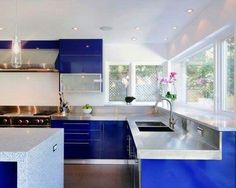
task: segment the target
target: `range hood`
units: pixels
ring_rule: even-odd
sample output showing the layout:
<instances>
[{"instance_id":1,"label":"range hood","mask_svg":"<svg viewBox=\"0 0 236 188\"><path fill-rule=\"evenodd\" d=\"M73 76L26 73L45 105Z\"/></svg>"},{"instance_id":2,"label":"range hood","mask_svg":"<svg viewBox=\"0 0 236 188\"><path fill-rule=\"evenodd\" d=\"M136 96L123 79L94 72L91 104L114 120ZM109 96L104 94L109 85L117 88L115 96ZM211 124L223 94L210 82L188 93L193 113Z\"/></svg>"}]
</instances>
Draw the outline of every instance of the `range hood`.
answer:
<instances>
[{"instance_id":1,"label":"range hood","mask_svg":"<svg viewBox=\"0 0 236 188\"><path fill-rule=\"evenodd\" d=\"M19 68L15 68L11 66L11 50L9 49L1 49L0 52L0 72L50 72L55 72L59 71L55 69L55 63L57 60L59 52L59 50L55 49L22 49L22 66Z\"/></svg>"}]
</instances>

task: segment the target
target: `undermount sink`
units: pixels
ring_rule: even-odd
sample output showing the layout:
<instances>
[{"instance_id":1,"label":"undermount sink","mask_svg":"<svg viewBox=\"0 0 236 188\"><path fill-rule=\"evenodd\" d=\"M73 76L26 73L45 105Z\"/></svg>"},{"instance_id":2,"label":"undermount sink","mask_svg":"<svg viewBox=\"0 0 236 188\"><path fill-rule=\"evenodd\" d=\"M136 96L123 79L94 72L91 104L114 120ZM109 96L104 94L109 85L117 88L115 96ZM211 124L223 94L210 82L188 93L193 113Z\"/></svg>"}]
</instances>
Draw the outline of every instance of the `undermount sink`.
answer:
<instances>
[{"instance_id":1,"label":"undermount sink","mask_svg":"<svg viewBox=\"0 0 236 188\"><path fill-rule=\"evenodd\" d=\"M161 122L135 122L140 132L173 132L173 130Z\"/></svg>"}]
</instances>

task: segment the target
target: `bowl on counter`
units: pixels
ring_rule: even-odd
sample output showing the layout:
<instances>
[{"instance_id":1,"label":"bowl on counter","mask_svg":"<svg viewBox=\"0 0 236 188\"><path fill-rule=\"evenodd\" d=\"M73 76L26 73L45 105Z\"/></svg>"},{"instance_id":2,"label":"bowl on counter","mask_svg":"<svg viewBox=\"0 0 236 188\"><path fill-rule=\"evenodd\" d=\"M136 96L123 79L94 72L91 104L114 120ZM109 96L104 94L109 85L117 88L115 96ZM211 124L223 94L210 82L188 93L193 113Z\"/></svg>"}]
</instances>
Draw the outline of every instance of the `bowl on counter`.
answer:
<instances>
[{"instance_id":1,"label":"bowl on counter","mask_svg":"<svg viewBox=\"0 0 236 188\"><path fill-rule=\"evenodd\" d=\"M90 109L82 109L82 112L85 114L90 114L92 111L91 107Z\"/></svg>"}]
</instances>

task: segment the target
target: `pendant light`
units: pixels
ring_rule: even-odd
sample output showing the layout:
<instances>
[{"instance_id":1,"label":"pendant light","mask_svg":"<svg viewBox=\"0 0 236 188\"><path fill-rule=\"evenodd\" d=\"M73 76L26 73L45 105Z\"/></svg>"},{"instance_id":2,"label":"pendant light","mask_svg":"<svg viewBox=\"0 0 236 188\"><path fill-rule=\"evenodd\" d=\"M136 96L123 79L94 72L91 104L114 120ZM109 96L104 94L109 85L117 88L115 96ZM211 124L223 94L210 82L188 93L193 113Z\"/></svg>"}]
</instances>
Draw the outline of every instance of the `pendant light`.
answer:
<instances>
[{"instance_id":1,"label":"pendant light","mask_svg":"<svg viewBox=\"0 0 236 188\"><path fill-rule=\"evenodd\" d=\"M15 21L15 33L14 37L12 41L12 53L11 62L11 66L15 68L18 68L22 66L21 47L21 42L18 37L18 0L16 0L16 4Z\"/></svg>"}]
</instances>

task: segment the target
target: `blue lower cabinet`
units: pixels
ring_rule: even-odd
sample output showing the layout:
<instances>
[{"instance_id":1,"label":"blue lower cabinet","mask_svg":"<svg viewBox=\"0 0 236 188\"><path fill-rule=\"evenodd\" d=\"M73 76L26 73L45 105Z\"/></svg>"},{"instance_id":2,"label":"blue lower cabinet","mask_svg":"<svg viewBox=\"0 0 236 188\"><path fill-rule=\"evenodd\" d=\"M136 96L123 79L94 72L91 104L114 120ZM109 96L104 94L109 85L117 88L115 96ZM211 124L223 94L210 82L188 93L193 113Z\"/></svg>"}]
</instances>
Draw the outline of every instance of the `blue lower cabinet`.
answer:
<instances>
[{"instance_id":1,"label":"blue lower cabinet","mask_svg":"<svg viewBox=\"0 0 236 188\"><path fill-rule=\"evenodd\" d=\"M102 156L103 159L126 159L128 158L127 145L127 122L123 121L105 121L103 122L104 128L103 145Z\"/></svg>"},{"instance_id":2,"label":"blue lower cabinet","mask_svg":"<svg viewBox=\"0 0 236 188\"><path fill-rule=\"evenodd\" d=\"M17 188L17 162L0 162L0 188Z\"/></svg>"},{"instance_id":3,"label":"blue lower cabinet","mask_svg":"<svg viewBox=\"0 0 236 188\"><path fill-rule=\"evenodd\" d=\"M177 188L210 188L208 187L217 188L236 188L236 132L223 132L222 135L223 142L222 145L222 160L141 160L141 188Z\"/></svg>"},{"instance_id":4,"label":"blue lower cabinet","mask_svg":"<svg viewBox=\"0 0 236 188\"><path fill-rule=\"evenodd\" d=\"M64 128L64 158L67 159L100 159L101 157L102 145L102 136L103 126L102 122L98 121L88 121L68 120L53 120L51 123L52 128Z\"/></svg>"},{"instance_id":5,"label":"blue lower cabinet","mask_svg":"<svg viewBox=\"0 0 236 188\"><path fill-rule=\"evenodd\" d=\"M65 149L64 147L65 153L64 158L67 159L100 159L101 157L101 142L99 141L85 141L71 142L65 141Z\"/></svg>"}]
</instances>

